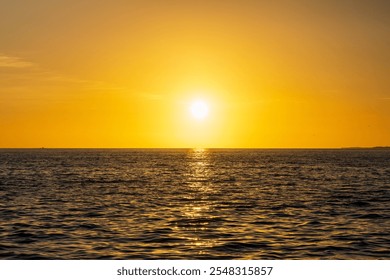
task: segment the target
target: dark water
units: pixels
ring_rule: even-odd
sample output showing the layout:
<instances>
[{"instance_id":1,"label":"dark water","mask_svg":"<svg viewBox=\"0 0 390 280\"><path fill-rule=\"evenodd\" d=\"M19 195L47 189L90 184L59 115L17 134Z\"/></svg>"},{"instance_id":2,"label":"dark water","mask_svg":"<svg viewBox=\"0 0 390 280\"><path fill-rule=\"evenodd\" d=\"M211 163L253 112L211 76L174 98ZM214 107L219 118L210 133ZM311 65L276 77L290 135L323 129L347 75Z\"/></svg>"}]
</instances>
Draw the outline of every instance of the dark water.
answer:
<instances>
[{"instance_id":1,"label":"dark water","mask_svg":"<svg viewBox=\"0 0 390 280\"><path fill-rule=\"evenodd\" d=\"M52 150L0 150L0 259L205 259L390 259L390 151L382 150Z\"/></svg>"}]
</instances>

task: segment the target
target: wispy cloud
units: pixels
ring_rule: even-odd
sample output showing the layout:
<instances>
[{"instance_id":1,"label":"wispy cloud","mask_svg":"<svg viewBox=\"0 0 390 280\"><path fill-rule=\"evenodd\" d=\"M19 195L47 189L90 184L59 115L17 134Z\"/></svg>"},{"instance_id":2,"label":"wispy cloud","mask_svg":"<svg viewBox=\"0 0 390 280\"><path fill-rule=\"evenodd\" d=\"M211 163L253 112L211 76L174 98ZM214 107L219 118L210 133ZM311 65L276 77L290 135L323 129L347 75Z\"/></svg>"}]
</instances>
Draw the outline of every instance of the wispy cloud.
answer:
<instances>
[{"instance_id":1,"label":"wispy cloud","mask_svg":"<svg viewBox=\"0 0 390 280\"><path fill-rule=\"evenodd\" d=\"M20 57L8 55L0 52L0 70L3 69L0 73L0 97L4 96L16 98L30 94L35 95L38 93L42 95L46 94L54 97L58 96L57 92L67 92L67 95L71 96L78 95L83 92L86 93L110 93L123 91L123 88L113 84L102 81L92 80L75 77L46 69L37 63L33 63Z\"/></svg>"},{"instance_id":2,"label":"wispy cloud","mask_svg":"<svg viewBox=\"0 0 390 280\"><path fill-rule=\"evenodd\" d=\"M32 67L34 64L28 61L26 61L21 58L12 56L8 56L3 54L0 54L0 68L25 68Z\"/></svg>"},{"instance_id":3,"label":"wispy cloud","mask_svg":"<svg viewBox=\"0 0 390 280\"><path fill-rule=\"evenodd\" d=\"M116 94L120 94L126 90L118 85L104 81L87 79L62 73L45 67L40 65L38 61L33 63L20 57L0 52L0 104L6 100L14 102L18 102L21 100L39 100L43 102L56 102L59 100L78 100L85 97L89 98L92 94L98 96Z\"/></svg>"}]
</instances>

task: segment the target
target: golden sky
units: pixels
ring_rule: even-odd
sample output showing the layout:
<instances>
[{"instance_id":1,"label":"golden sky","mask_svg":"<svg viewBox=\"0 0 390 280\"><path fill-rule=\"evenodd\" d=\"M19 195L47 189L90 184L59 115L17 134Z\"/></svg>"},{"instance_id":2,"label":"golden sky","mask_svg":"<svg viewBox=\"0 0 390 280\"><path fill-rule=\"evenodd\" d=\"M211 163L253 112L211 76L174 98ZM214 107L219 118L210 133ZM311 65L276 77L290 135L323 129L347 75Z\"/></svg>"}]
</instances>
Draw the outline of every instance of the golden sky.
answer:
<instances>
[{"instance_id":1,"label":"golden sky","mask_svg":"<svg viewBox=\"0 0 390 280\"><path fill-rule=\"evenodd\" d=\"M165 0L110 0L0 0L0 147L189 147L298 148L390 145L390 2L377 0L357 1L338 0L324 1L199 0L195 1ZM200 101L208 106L208 115L201 119L194 118L190 108L194 101Z\"/></svg>"}]
</instances>

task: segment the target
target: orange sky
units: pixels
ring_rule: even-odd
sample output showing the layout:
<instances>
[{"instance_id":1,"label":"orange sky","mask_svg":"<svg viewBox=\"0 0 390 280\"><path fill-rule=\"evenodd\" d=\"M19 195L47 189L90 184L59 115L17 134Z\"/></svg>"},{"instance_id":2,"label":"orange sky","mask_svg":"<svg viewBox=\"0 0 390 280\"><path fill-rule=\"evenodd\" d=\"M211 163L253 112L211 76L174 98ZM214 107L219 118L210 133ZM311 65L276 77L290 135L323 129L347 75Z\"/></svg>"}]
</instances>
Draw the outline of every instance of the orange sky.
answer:
<instances>
[{"instance_id":1,"label":"orange sky","mask_svg":"<svg viewBox=\"0 0 390 280\"><path fill-rule=\"evenodd\" d=\"M390 5L388 1L215 1L147 1L39 0L35 1L3 0L0 4L0 147L211 147L282 148L366 146L390 146L390 16ZM189 108L194 100L202 100L209 105L209 115L201 121L191 116Z\"/></svg>"}]
</instances>

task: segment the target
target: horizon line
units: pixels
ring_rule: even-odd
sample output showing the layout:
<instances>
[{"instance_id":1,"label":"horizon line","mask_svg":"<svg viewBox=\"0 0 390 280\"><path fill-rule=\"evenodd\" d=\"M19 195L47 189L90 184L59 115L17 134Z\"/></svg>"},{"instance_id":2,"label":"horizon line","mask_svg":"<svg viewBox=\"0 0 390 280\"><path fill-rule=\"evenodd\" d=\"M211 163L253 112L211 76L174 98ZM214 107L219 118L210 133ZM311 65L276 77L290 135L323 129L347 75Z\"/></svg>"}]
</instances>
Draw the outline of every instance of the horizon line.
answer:
<instances>
[{"instance_id":1,"label":"horizon line","mask_svg":"<svg viewBox=\"0 0 390 280\"><path fill-rule=\"evenodd\" d=\"M327 150L336 149L390 149L390 146L364 146L342 147L46 147L0 147L0 149L35 149L39 150L48 149L184 149L226 149L237 149L270 150L294 150L294 149L298 150L307 149L305 150L314 149L323 149L321 150L329 149Z\"/></svg>"}]
</instances>

